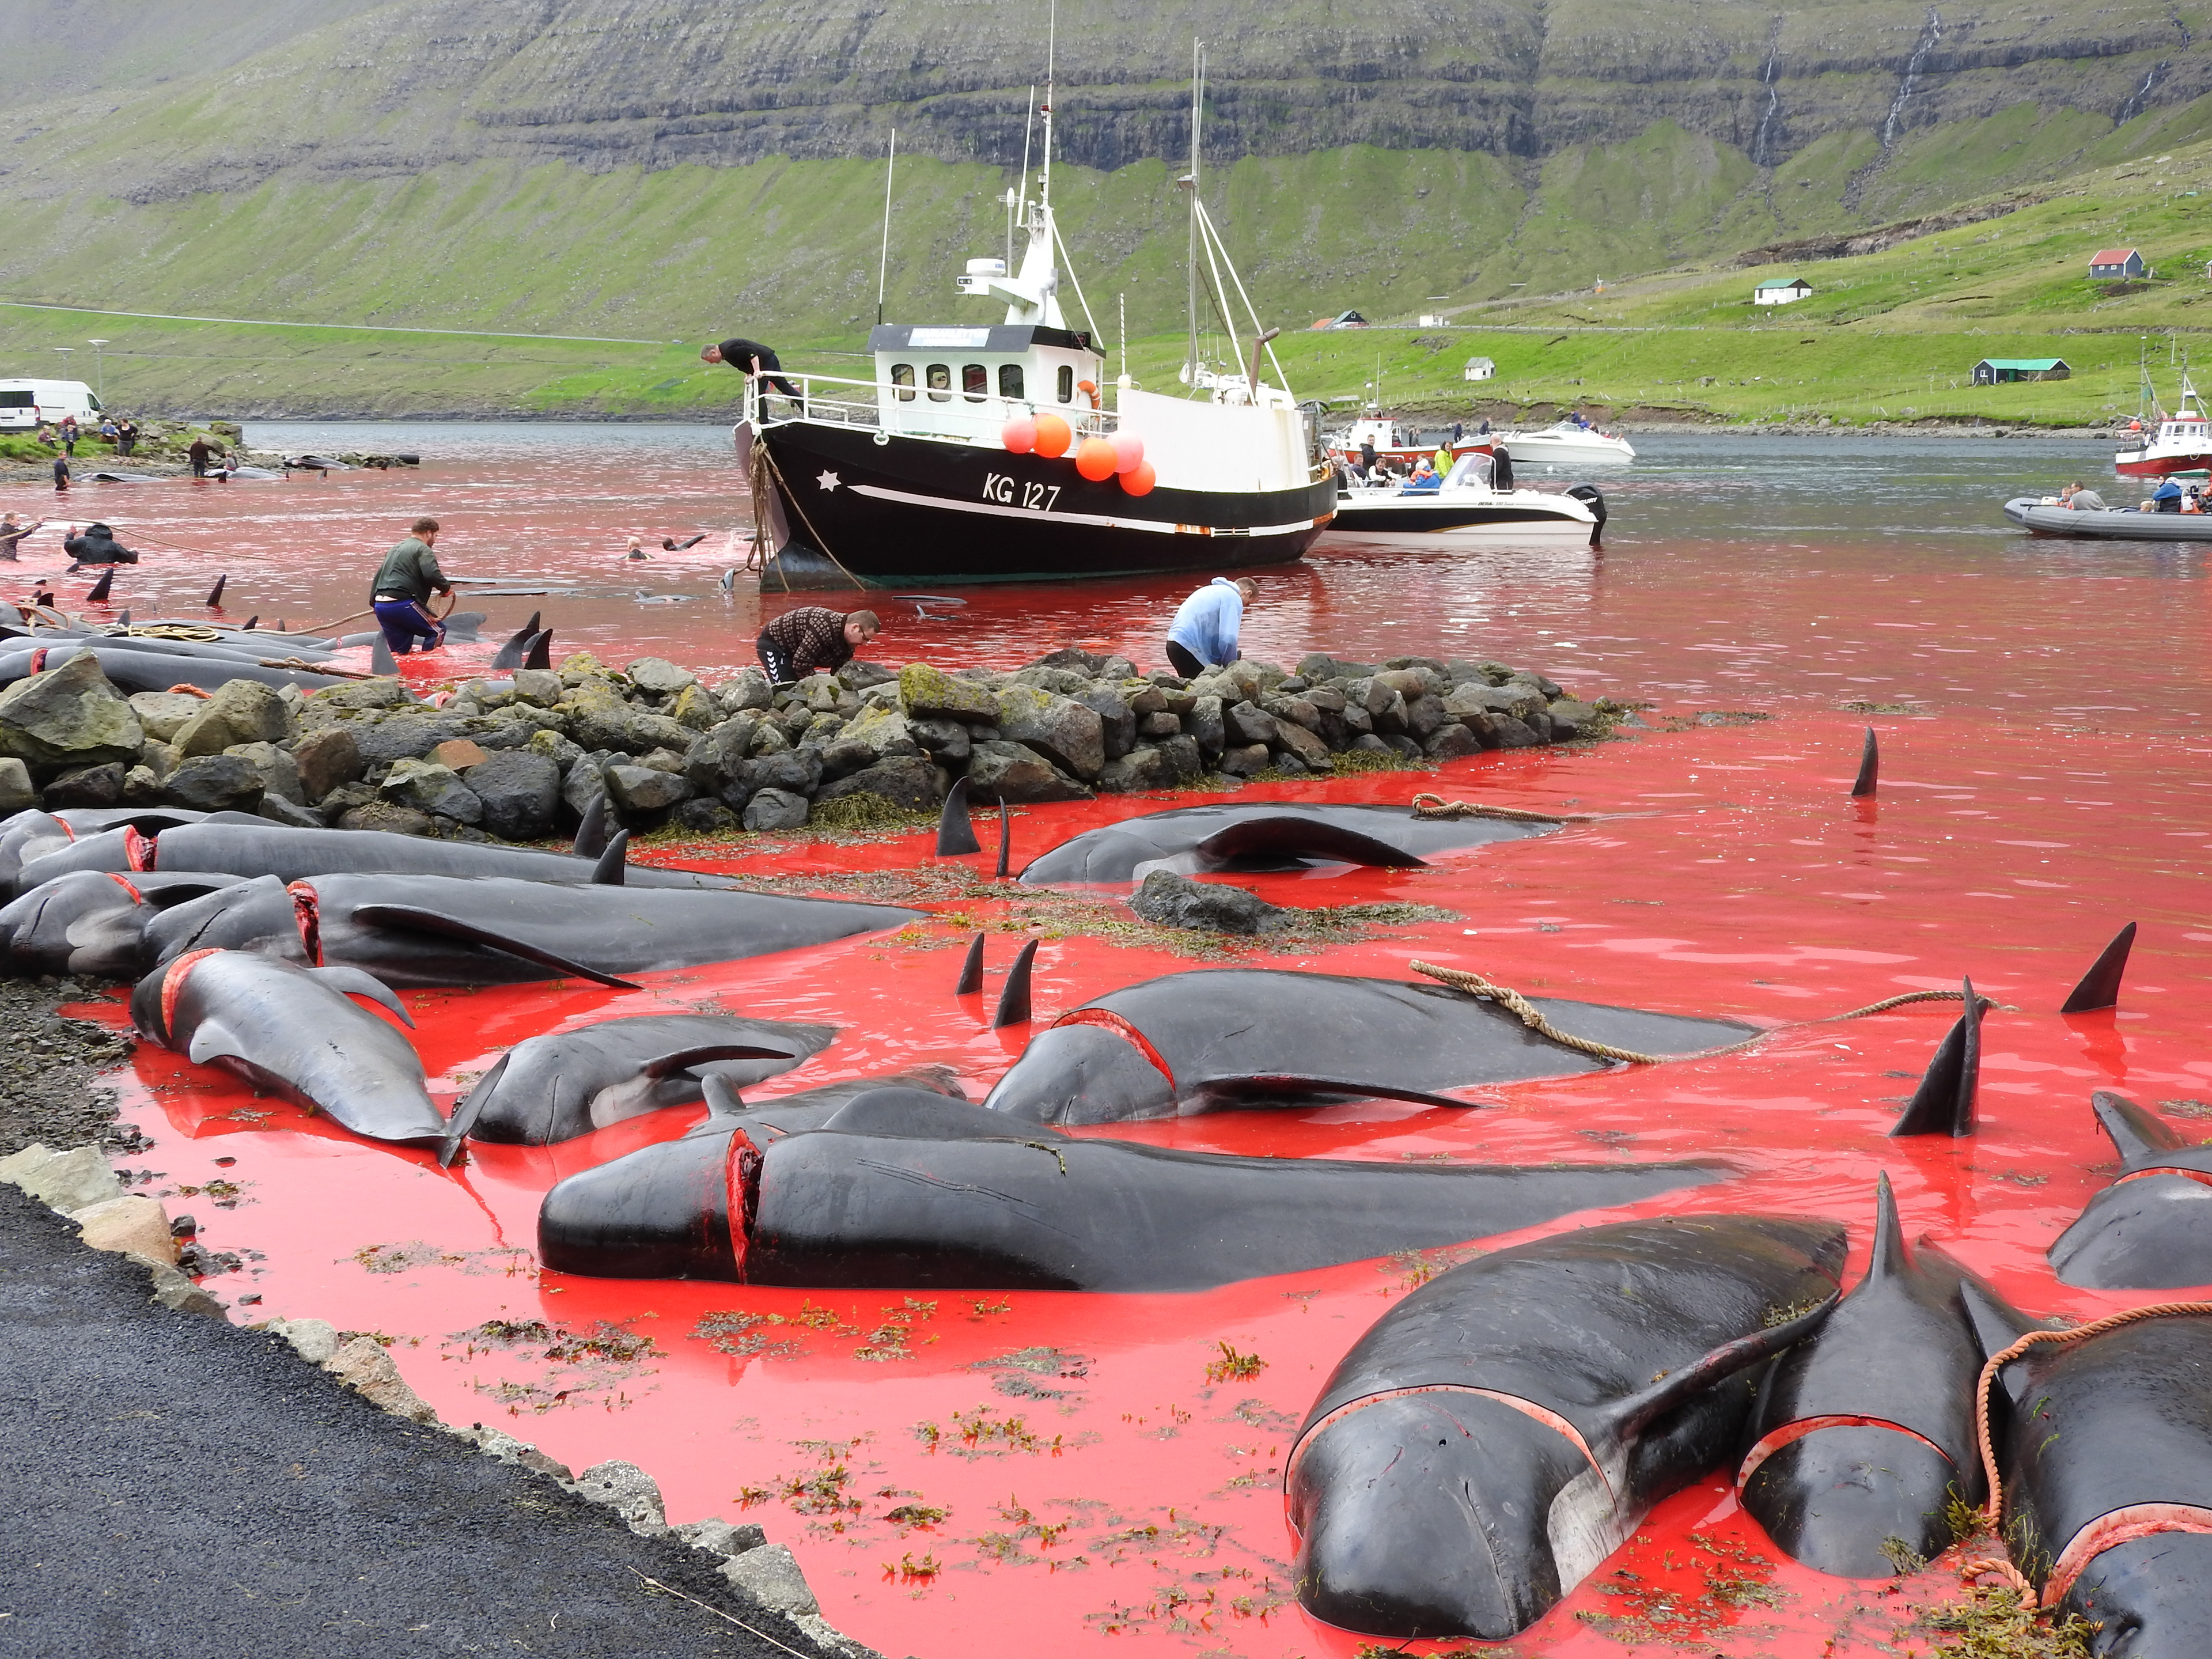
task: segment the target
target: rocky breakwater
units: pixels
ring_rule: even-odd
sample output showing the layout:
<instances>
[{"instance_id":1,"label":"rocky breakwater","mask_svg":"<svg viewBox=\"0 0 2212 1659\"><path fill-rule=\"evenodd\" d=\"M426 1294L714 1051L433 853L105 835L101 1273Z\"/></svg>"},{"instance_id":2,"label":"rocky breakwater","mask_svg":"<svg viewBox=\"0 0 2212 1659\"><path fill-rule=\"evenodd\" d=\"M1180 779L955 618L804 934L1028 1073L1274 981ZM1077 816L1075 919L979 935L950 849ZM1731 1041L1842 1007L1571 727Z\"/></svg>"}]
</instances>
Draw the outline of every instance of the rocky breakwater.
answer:
<instances>
[{"instance_id":1,"label":"rocky breakwater","mask_svg":"<svg viewBox=\"0 0 2212 1659\"><path fill-rule=\"evenodd\" d=\"M313 691L234 680L212 692L119 693L87 653L0 690L0 817L27 808L164 805L256 812L281 823L512 841L537 840L574 827L602 797L610 818L637 831L669 826L694 834L883 823L937 809L956 777L966 776L971 800L1030 803L1178 786L1230 787L1255 775L1328 775L1340 766L1417 763L1603 735L1620 708L1576 699L1540 673L1502 664L1402 657L1376 665L1310 654L1293 670L1253 659L1188 681L1170 674L1140 675L1127 659L1066 648L1009 672L854 663L780 689L750 668L716 688L667 660L644 657L618 671L582 653L552 669L465 682L434 702L385 678Z\"/></svg>"}]
</instances>

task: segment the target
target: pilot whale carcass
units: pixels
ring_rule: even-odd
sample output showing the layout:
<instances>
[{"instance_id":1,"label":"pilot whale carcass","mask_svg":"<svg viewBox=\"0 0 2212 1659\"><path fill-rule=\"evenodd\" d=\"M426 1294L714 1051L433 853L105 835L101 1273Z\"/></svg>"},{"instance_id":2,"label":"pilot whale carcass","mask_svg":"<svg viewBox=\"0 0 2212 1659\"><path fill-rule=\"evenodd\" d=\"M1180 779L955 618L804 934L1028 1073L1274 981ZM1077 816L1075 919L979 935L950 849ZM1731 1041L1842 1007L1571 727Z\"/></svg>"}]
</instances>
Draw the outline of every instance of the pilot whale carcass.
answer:
<instances>
[{"instance_id":1,"label":"pilot whale carcass","mask_svg":"<svg viewBox=\"0 0 2212 1659\"><path fill-rule=\"evenodd\" d=\"M1715 1215L1597 1226L1495 1252L1444 1273L1408 1295L1360 1339L1323 1387L1294 1443L1285 1471L1291 1522L1297 1535L1294 1589L1308 1613L1351 1631L1386 1637L1509 1638L1540 1619L1627 1538L1653 1504L1735 1456L1765 1362L1815 1329L1831 1306L1844 1254L1844 1230L1836 1223L1795 1218Z\"/></svg>"},{"instance_id":2,"label":"pilot whale carcass","mask_svg":"<svg viewBox=\"0 0 2212 1659\"><path fill-rule=\"evenodd\" d=\"M1497 1003L1440 985L1268 969L1222 969L1176 973L1111 993L1067 1013L1033 1039L984 1103L990 1108L1030 1121L1078 1125L1140 1120L1243 1106L1292 1104L1377 1096L1465 1104L1435 1096L1437 1090L1604 1070L1611 1062L1544 1037ZM1757 1030L1739 1022L1671 1016L1555 999L1534 999L1534 1006L1555 1028L1634 1051L1685 1054L1740 1042Z\"/></svg>"},{"instance_id":3,"label":"pilot whale carcass","mask_svg":"<svg viewBox=\"0 0 2212 1659\"><path fill-rule=\"evenodd\" d=\"M889 1087L840 1104L818 1127L757 1139L744 1120L777 1118L769 1108L711 1117L685 1139L650 1146L562 1181L549 1192L540 1212L539 1257L548 1269L595 1276L711 1278L787 1285L1152 1291L1191 1290L1488 1236L1585 1209L1626 1204L1732 1176L1734 1170L1715 1164L1517 1167L1243 1158L1058 1134L926 1091Z\"/></svg>"},{"instance_id":4,"label":"pilot whale carcass","mask_svg":"<svg viewBox=\"0 0 2212 1659\"><path fill-rule=\"evenodd\" d=\"M2212 1146L2192 1145L2148 1110L2114 1092L2099 1090L2092 1097L2092 1109L2123 1159L2114 1182L2095 1195L2049 1249L2048 1256L2062 1283L2095 1289L2150 1289L2212 1284Z\"/></svg>"}]
</instances>

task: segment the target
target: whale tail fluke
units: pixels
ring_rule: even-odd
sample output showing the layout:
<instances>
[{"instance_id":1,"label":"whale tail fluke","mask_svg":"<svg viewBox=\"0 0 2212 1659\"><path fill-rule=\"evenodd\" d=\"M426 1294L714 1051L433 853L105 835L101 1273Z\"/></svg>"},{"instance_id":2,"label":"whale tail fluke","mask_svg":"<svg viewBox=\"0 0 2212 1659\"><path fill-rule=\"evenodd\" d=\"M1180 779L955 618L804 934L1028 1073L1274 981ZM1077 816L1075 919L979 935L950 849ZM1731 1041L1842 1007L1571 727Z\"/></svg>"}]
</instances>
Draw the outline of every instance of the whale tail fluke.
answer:
<instances>
[{"instance_id":1,"label":"whale tail fluke","mask_svg":"<svg viewBox=\"0 0 2212 1659\"><path fill-rule=\"evenodd\" d=\"M2140 1105L2112 1091L2097 1091L2092 1095L2091 1109L2124 1162L2131 1163L2150 1155L2184 1150L2188 1143L2166 1123Z\"/></svg>"},{"instance_id":2,"label":"whale tail fluke","mask_svg":"<svg viewBox=\"0 0 2212 1659\"><path fill-rule=\"evenodd\" d=\"M2075 988L2061 1007L2061 1013L2075 1013L2115 1007L2120 986L2138 927L2132 921L2119 930Z\"/></svg>"},{"instance_id":3,"label":"whale tail fluke","mask_svg":"<svg viewBox=\"0 0 2212 1659\"><path fill-rule=\"evenodd\" d=\"M935 853L940 858L981 852L981 845L974 832L969 807L968 779L964 775L953 781L941 811Z\"/></svg>"},{"instance_id":4,"label":"whale tail fluke","mask_svg":"<svg viewBox=\"0 0 2212 1659\"><path fill-rule=\"evenodd\" d=\"M967 951L955 989L956 996L979 992L982 989L985 933L978 931Z\"/></svg>"},{"instance_id":5,"label":"whale tail fluke","mask_svg":"<svg viewBox=\"0 0 2212 1659\"><path fill-rule=\"evenodd\" d=\"M992 1022L993 1029L1028 1022L1032 1018L1031 994L1033 964L1038 941L1033 939L1024 945L1004 985Z\"/></svg>"},{"instance_id":6,"label":"whale tail fluke","mask_svg":"<svg viewBox=\"0 0 2212 1659\"><path fill-rule=\"evenodd\" d=\"M1984 1004L1968 979L1964 981L1965 1011L1941 1042L1919 1085L1890 1133L1893 1138L1939 1134L1961 1139L1974 1133L1979 1054L1979 1027Z\"/></svg>"},{"instance_id":7,"label":"whale tail fluke","mask_svg":"<svg viewBox=\"0 0 2212 1659\"><path fill-rule=\"evenodd\" d=\"M1850 793L1852 798L1870 798L1877 793L1879 767L1879 752L1877 737L1871 726L1865 728L1860 768Z\"/></svg>"}]
</instances>

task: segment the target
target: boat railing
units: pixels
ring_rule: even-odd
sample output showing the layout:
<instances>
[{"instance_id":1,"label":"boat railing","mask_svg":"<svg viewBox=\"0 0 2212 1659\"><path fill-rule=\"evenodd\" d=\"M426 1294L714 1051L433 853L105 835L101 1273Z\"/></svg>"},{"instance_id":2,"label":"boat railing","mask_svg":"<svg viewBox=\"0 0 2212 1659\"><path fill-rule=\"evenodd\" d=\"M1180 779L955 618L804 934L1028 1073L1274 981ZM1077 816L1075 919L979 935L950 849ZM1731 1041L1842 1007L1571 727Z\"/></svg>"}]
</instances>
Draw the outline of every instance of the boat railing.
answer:
<instances>
[{"instance_id":1,"label":"boat railing","mask_svg":"<svg viewBox=\"0 0 2212 1659\"><path fill-rule=\"evenodd\" d=\"M815 374L781 371L747 379L744 412L757 429L802 421L874 429L886 441L893 434L997 447L1006 422L1018 416L1055 415L1068 422L1076 438L1111 435L1119 424L1114 411L1091 408L1083 393L1072 404L1004 398L994 393ZM795 398L772 383L779 380L798 391Z\"/></svg>"}]
</instances>

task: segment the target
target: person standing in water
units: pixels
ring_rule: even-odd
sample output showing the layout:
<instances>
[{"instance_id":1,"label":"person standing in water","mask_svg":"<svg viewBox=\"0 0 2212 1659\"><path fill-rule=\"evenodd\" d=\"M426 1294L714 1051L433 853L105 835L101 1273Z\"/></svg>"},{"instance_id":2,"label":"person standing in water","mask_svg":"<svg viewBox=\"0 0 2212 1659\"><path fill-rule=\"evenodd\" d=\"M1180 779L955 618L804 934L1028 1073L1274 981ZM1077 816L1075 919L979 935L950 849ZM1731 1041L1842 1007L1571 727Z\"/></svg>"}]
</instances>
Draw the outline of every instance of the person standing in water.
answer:
<instances>
[{"instance_id":1,"label":"person standing in water","mask_svg":"<svg viewBox=\"0 0 2212 1659\"><path fill-rule=\"evenodd\" d=\"M15 514L9 513L0 518L0 561L18 562L21 542L46 523L42 518L26 526L19 523Z\"/></svg>"},{"instance_id":2,"label":"person standing in water","mask_svg":"<svg viewBox=\"0 0 2212 1659\"><path fill-rule=\"evenodd\" d=\"M1239 659L1239 635L1245 607L1257 592L1251 580L1215 577L1209 585L1188 596L1178 608L1170 629L1164 651L1174 671L1188 680L1212 667L1224 666Z\"/></svg>"},{"instance_id":3,"label":"person standing in water","mask_svg":"<svg viewBox=\"0 0 2212 1659\"><path fill-rule=\"evenodd\" d=\"M434 556L434 545L440 528L437 520L425 516L413 520L409 538L394 546L386 556L372 585L372 607L390 649L396 657L415 649L417 638L427 641L421 649L426 652L443 646L446 629L427 610L433 592L452 593L453 585L444 575Z\"/></svg>"},{"instance_id":4,"label":"person standing in water","mask_svg":"<svg viewBox=\"0 0 2212 1659\"><path fill-rule=\"evenodd\" d=\"M852 659L856 648L867 643L880 632L880 621L874 611L861 610L842 614L822 606L805 606L786 611L771 620L757 637L757 652L772 684L790 684L820 671L834 671Z\"/></svg>"}]
</instances>

